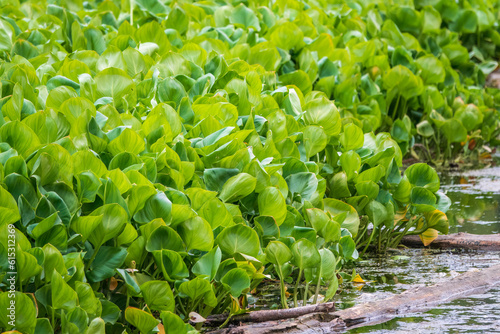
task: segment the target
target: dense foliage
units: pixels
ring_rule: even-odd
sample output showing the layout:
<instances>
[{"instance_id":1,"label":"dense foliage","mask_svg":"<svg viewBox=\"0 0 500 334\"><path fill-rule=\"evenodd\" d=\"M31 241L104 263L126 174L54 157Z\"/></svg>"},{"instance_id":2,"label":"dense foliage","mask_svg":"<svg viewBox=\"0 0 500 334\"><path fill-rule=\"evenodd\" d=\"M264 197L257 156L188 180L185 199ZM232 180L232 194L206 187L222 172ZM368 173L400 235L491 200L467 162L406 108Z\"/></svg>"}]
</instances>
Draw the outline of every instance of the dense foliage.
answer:
<instances>
[{"instance_id":1,"label":"dense foliage","mask_svg":"<svg viewBox=\"0 0 500 334\"><path fill-rule=\"evenodd\" d=\"M293 283L293 302L334 298L342 266L373 244L381 250L397 245L404 234L420 234L425 244L448 229L449 199L441 192L438 174L425 163L414 164L401 175L402 160L416 141L438 149L451 155L476 150L495 139L499 131L498 90L484 87L485 77L497 67L489 58L496 55L500 37L496 23L497 9L487 1L420 1L391 4L369 1L200 1L36 1L3 0L0 9L0 264L3 280L0 307L6 310L11 300L9 292L10 253L16 251L16 326L10 325L6 313L0 312L0 327L25 333L184 333L197 330L186 322L193 314L196 322L212 313L245 311L247 295L264 279L274 277L281 282L282 307L288 307L286 282ZM8 242L15 235L15 250Z\"/></svg>"}]
</instances>

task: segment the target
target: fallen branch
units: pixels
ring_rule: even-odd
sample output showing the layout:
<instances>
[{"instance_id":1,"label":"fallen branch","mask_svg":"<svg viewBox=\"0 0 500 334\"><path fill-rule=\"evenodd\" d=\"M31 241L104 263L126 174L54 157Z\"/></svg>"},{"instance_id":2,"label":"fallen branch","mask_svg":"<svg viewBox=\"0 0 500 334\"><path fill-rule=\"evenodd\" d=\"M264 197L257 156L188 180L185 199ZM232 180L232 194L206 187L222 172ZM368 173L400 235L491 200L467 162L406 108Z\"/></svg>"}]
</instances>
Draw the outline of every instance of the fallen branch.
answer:
<instances>
[{"instance_id":1,"label":"fallen branch","mask_svg":"<svg viewBox=\"0 0 500 334\"><path fill-rule=\"evenodd\" d=\"M465 233L456 233L458 234L443 235L439 235L437 239L428 246L432 248L449 249L462 249L473 250L496 251L500 251L500 234L484 235L477 235ZM402 237L401 244L411 247L424 247L419 237L415 235L411 235Z\"/></svg>"},{"instance_id":2,"label":"fallen branch","mask_svg":"<svg viewBox=\"0 0 500 334\"><path fill-rule=\"evenodd\" d=\"M247 322L262 322L295 318L306 314L328 312L333 312L335 307L333 302L329 302L327 303L304 306L295 308L272 310L261 310L234 316L231 318L230 323ZM210 325L216 325L224 323L226 320L228 315L224 314L214 315L208 317L205 324Z\"/></svg>"},{"instance_id":3,"label":"fallen branch","mask_svg":"<svg viewBox=\"0 0 500 334\"><path fill-rule=\"evenodd\" d=\"M331 333L348 329L381 323L403 314L424 311L443 303L449 302L455 299L462 298L470 295L484 292L500 284L500 264L477 272L468 272L453 278L448 281L425 287L418 287L388 298L355 306L351 308L331 313L313 313L286 320L265 322L261 323L243 325L238 327L222 329L212 332L214 334L260 334L291 333L296 334Z\"/></svg>"}]
</instances>

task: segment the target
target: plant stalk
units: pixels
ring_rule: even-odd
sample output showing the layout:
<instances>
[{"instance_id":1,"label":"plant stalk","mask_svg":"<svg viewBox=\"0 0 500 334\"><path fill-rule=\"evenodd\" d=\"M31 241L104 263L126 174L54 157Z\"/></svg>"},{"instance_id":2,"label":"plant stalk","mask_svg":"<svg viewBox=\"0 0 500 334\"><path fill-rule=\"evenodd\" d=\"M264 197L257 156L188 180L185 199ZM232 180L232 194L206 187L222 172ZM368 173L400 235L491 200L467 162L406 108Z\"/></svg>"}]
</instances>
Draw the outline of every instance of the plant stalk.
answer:
<instances>
[{"instance_id":1,"label":"plant stalk","mask_svg":"<svg viewBox=\"0 0 500 334\"><path fill-rule=\"evenodd\" d=\"M299 268L299 273L294 289L294 298L293 296L294 302L294 307L298 307L298 303L297 299L298 289L299 283L302 277L303 268Z\"/></svg>"}]
</instances>

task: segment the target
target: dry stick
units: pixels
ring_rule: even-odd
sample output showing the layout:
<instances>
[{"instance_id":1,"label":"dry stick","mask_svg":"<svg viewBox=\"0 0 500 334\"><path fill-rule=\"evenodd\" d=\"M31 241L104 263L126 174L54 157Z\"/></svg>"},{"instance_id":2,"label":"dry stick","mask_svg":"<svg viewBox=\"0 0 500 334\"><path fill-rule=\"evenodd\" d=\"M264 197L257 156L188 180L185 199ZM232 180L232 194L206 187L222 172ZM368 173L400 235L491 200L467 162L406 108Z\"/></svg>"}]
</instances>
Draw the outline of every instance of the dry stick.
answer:
<instances>
[{"instance_id":1,"label":"dry stick","mask_svg":"<svg viewBox=\"0 0 500 334\"><path fill-rule=\"evenodd\" d=\"M424 311L440 304L471 295L484 292L500 284L500 265L496 265L478 272L473 271L462 274L447 281L430 286L413 288L402 293L385 299L358 305L348 309L330 313L311 313L293 319L250 324L242 326L220 330L211 333L224 334L266 334L285 333L289 334L308 333L328 333L385 322L395 317L408 313Z\"/></svg>"},{"instance_id":2,"label":"dry stick","mask_svg":"<svg viewBox=\"0 0 500 334\"><path fill-rule=\"evenodd\" d=\"M233 316L230 321L231 323L242 322L262 322L295 318L304 315L316 312L330 312L334 311L334 302L322 303L324 304L311 305L294 308L271 310L261 310L239 315ZM227 320L228 314L220 314L218 315L214 315L208 316L206 324L213 325L217 325L222 323Z\"/></svg>"},{"instance_id":3,"label":"dry stick","mask_svg":"<svg viewBox=\"0 0 500 334\"><path fill-rule=\"evenodd\" d=\"M484 235L476 235L465 233L456 233L458 234L441 235L428 246L432 248L453 249L481 250L488 251L500 251L500 234ZM421 239L416 235L409 235L402 238L401 244L411 247L423 247Z\"/></svg>"}]
</instances>

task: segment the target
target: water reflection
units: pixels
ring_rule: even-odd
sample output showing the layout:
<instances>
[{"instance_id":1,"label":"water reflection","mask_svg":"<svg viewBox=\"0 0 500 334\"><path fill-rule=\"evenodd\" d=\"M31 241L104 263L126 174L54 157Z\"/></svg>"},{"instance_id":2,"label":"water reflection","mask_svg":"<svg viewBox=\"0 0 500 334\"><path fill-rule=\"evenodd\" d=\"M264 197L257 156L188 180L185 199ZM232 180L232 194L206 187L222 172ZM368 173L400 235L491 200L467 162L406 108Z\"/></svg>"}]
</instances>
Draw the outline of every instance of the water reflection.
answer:
<instances>
[{"instance_id":1,"label":"water reflection","mask_svg":"<svg viewBox=\"0 0 500 334\"><path fill-rule=\"evenodd\" d=\"M477 170L455 173L441 174L442 189L450 198L453 204L447 214L450 222L450 233L465 232L476 234L491 234L500 233L500 167L495 167L481 170Z\"/></svg>"},{"instance_id":2,"label":"water reflection","mask_svg":"<svg viewBox=\"0 0 500 334\"><path fill-rule=\"evenodd\" d=\"M500 289L493 289L489 293L469 297L446 304L424 313L410 314L404 317L396 318L385 323L372 326L368 326L348 331L350 333L419 333L423 334L446 333L496 333L500 332L500 314L498 307L500 293Z\"/></svg>"},{"instance_id":3,"label":"water reflection","mask_svg":"<svg viewBox=\"0 0 500 334\"><path fill-rule=\"evenodd\" d=\"M430 285L447 280L469 270L479 270L500 263L500 252L476 252L444 251L429 249L402 249L382 256L372 255L354 265L367 284L360 286L347 283L342 284L341 291L336 297L336 309L344 309L362 303L389 297L420 285ZM424 334L445 333L500 333L500 287L486 293L473 296L442 305L426 312L405 315L382 324L354 329L349 333L420 333ZM450 233L465 232L476 234L489 234L500 233L500 166L481 170L456 173L441 174L442 190L447 193L453 203L447 214L450 221ZM248 299L252 307L266 309L279 307L279 283L277 281L262 285L257 294Z\"/></svg>"},{"instance_id":4,"label":"water reflection","mask_svg":"<svg viewBox=\"0 0 500 334\"><path fill-rule=\"evenodd\" d=\"M406 250L411 253L385 259L367 259L359 268L369 282L362 291L350 290L343 291L339 307L344 308L359 303L389 296L420 284L433 284L464 271L485 268L500 262L500 254L481 252L441 252L433 253L429 250L422 250L420 254L417 250ZM350 333L418 333L428 334L439 333L500 333L500 287L486 293L473 296L442 305L427 312L406 315L381 324L350 330ZM456 173L440 174L442 189L450 198L453 204L447 213L450 223L450 233L465 232L476 234L491 234L500 233L500 167Z\"/></svg>"}]
</instances>

